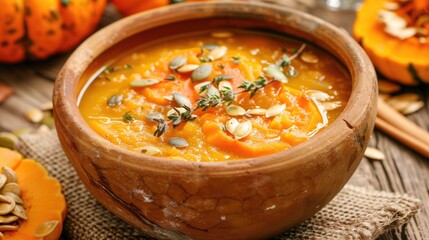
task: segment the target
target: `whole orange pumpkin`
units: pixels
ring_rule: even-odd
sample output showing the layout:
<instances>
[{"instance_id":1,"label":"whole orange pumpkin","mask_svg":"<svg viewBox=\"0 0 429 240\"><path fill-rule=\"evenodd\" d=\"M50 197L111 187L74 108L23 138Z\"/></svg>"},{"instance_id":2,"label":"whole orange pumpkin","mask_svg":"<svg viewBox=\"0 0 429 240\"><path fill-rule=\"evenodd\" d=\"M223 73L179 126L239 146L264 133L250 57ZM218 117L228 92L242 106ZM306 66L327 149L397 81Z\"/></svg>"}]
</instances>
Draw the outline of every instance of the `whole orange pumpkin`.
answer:
<instances>
[{"instance_id":1,"label":"whole orange pumpkin","mask_svg":"<svg viewBox=\"0 0 429 240\"><path fill-rule=\"evenodd\" d=\"M167 5L176 3L187 2L195 2L212 1L216 1L214 0L142 0L111 0L111 1L115 6L120 13L126 16L133 14L150 9Z\"/></svg>"},{"instance_id":2,"label":"whole orange pumpkin","mask_svg":"<svg viewBox=\"0 0 429 240\"><path fill-rule=\"evenodd\" d=\"M107 0L2 0L0 8L0 62L14 63L22 61L26 59L44 59L56 53L67 51L74 47L93 31L100 19L104 10Z\"/></svg>"}]
</instances>

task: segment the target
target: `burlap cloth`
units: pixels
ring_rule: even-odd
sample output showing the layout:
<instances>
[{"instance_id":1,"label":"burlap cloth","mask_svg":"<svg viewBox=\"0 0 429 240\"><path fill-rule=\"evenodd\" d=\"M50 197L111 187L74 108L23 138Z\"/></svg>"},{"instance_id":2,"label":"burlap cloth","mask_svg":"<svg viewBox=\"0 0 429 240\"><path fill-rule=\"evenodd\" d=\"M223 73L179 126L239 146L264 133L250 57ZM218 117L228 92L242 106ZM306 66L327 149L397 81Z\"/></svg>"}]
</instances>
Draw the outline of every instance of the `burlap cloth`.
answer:
<instances>
[{"instance_id":1,"label":"burlap cloth","mask_svg":"<svg viewBox=\"0 0 429 240\"><path fill-rule=\"evenodd\" d=\"M342 191L323 209L310 219L275 239L373 239L389 229L397 227L407 222L421 207L421 201L406 195L370 190L350 185L346 185ZM92 239L101 240L122 240L151 239L127 224L109 212L93 198L83 185L76 174L74 169L67 159L62 150L55 132L51 132L41 135L24 135L17 149L26 157L35 159L43 163L50 173L61 181L67 202L68 212L64 226L63 239L84 240Z\"/></svg>"}]
</instances>

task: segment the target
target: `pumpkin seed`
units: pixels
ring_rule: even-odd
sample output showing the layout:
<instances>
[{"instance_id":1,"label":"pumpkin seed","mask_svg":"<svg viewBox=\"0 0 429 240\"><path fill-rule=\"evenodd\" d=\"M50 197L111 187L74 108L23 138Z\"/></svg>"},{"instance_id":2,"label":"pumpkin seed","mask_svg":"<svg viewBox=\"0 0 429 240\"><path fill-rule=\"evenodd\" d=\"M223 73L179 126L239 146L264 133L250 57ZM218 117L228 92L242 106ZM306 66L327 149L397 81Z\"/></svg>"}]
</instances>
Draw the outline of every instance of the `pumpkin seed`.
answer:
<instances>
[{"instance_id":1,"label":"pumpkin seed","mask_svg":"<svg viewBox=\"0 0 429 240\"><path fill-rule=\"evenodd\" d=\"M220 94L220 93L218 89L212 85L208 85L210 86L208 87L206 95L209 96L218 96L219 98Z\"/></svg>"},{"instance_id":2,"label":"pumpkin seed","mask_svg":"<svg viewBox=\"0 0 429 240\"><path fill-rule=\"evenodd\" d=\"M400 5L399 3L395 2L390 2L384 1L383 3L383 7L387 10L393 11L399 9Z\"/></svg>"},{"instance_id":3,"label":"pumpkin seed","mask_svg":"<svg viewBox=\"0 0 429 240\"><path fill-rule=\"evenodd\" d=\"M200 66L196 64L186 64L184 65L178 69L176 70L181 73L186 73L191 72L195 70Z\"/></svg>"},{"instance_id":4,"label":"pumpkin seed","mask_svg":"<svg viewBox=\"0 0 429 240\"><path fill-rule=\"evenodd\" d=\"M0 231L14 231L18 230L19 226L20 225L0 225Z\"/></svg>"},{"instance_id":5,"label":"pumpkin seed","mask_svg":"<svg viewBox=\"0 0 429 240\"><path fill-rule=\"evenodd\" d=\"M155 119L162 119L163 117L163 115L161 113L157 112L152 112L154 113L150 113L146 115L146 119L150 121L155 121Z\"/></svg>"},{"instance_id":6,"label":"pumpkin seed","mask_svg":"<svg viewBox=\"0 0 429 240\"><path fill-rule=\"evenodd\" d=\"M307 63L309 63L314 64L319 62L319 60L318 56L310 52L302 52L300 56L301 60Z\"/></svg>"},{"instance_id":7,"label":"pumpkin seed","mask_svg":"<svg viewBox=\"0 0 429 240\"><path fill-rule=\"evenodd\" d=\"M20 189L18 184L13 182L12 182L5 184L2 188L0 192L0 194L5 194L6 192L10 192L14 193L19 196L21 195Z\"/></svg>"},{"instance_id":8,"label":"pumpkin seed","mask_svg":"<svg viewBox=\"0 0 429 240\"><path fill-rule=\"evenodd\" d=\"M270 64L267 68L266 66L265 72L277 81L284 83L287 83L288 81L287 77L285 75L282 71L280 67L276 65L272 64Z\"/></svg>"},{"instance_id":9,"label":"pumpkin seed","mask_svg":"<svg viewBox=\"0 0 429 240\"><path fill-rule=\"evenodd\" d=\"M4 173L0 175L1 178L1 175L4 175L7 179L6 183L13 182L17 183L17 176L14 170L7 166L3 166L2 169L2 173ZM0 184L2 187L3 185ZM1 186L0 188L1 190Z\"/></svg>"},{"instance_id":10,"label":"pumpkin seed","mask_svg":"<svg viewBox=\"0 0 429 240\"><path fill-rule=\"evenodd\" d=\"M0 194L0 202L10 203L15 202L14 199L13 200L10 196L6 195Z\"/></svg>"},{"instance_id":11,"label":"pumpkin seed","mask_svg":"<svg viewBox=\"0 0 429 240\"><path fill-rule=\"evenodd\" d=\"M321 104L326 111L330 111L340 107L341 106L341 102L339 101L336 101L332 102L325 102L321 103Z\"/></svg>"},{"instance_id":12,"label":"pumpkin seed","mask_svg":"<svg viewBox=\"0 0 429 240\"><path fill-rule=\"evenodd\" d=\"M107 101L108 106L113 107L114 107L121 104L123 99L123 95L121 94L115 94L111 96Z\"/></svg>"},{"instance_id":13,"label":"pumpkin seed","mask_svg":"<svg viewBox=\"0 0 429 240\"><path fill-rule=\"evenodd\" d=\"M2 194L8 196L14 200L15 202L15 203L23 205L21 204L23 204L23 200L17 195L15 193L9 192L5 192L7 193Z\"/></svg>"},{"instance_id":14,"label":"pumpkin seed","mask_svg":"<svg viewBox=\"0 0 429 240\"><path fill-rule=\"evenodd\" d=\"M229 119L226 123L225 127L226 129L229 133L234 134L235 129L236 129L239 124L238 120L234 118L230 118L232 119Z\"/></svg>"},{"instance_id":15,"label":"pumpkin seed","mask_svg":"<svg viewBox=\"0 0 429 240\"><path fill-rule=\"evenodd\" d=\"M247 110L247 113L251 115L265 115L267 111L266 109L260 108L254 108L256 109L251 109Z\"/></svg>"},{"instance_id":16,"label":"pumpkin seed","mask_svg":"<svg viewBox=\"0 0 429 240\"><path fill-rule=\"evenodd\" d=\"M412 37L417 33L417 29L413 27L403 28L404 29L393 28L387 27L389 28L385 28L385 32L401 40L403 40Z\"/></svg>"},{"instance_id":17,"label":"pumpkin seed","mask_svg":"<svg viewBox=\"0 0 429 240\"><path fill-rule=\"evenodd\" d=\"M159 83L160 81L153 79L137 79L139 80L135 80L130 83L130 86L133 87L146 87L154 85Z\"/></svg>"},{"instance_id":18,"label":"pumpkin seed","mask_svg":"<svg viewBox=\"0 0 429 240\"><path fill-rule=\"evenodd\" d=\"M45 111L49 111L53 110L53 103L51 102L47 102L41 105L40 106L40 110Z\"/></svg>"},{"instance_id":19,"label":"pumpkin seed","mask_svg":"<svg viewBox=\"0 0 429 240\"><path fill-rule=\"evenodd\" d=\"M212 32L211 35L212 37L217 38L228 38L233 36L233 33L232 32L224 31L215 31L217 32Z\"/></svg>"},{"instance_id":20,"label":"pumpkin seed","mask_svg":"<svg viewBox=\"0 0 429 240\"><path fill-rule=\"evenodd\" d=\"M178 69L180 67L181 67L187 63L187 57L182 55L183 56L178 56L172 59L169 64L169 68L173 70Z\"/></svg>"},{"instance_id":21,"label":"pumpkin seed","mask_svg":"<svg viewBox=\"0 0 429 240\"><path fill-rule=\"evenodd\" d=\"M0 132L0 147L11 148L9 149L14 149L15 146L19 141L18 137L11 133L7 132Z\"/></svg>"},{"instance_id":22,"label":"pumpkin seed","mask_svg":"<svg viewBox=\"0 0 429 240\"><path fill-rule=\"evenodd\" d=\"M227 91L232 90L232 86L230 82L228 81L221 81L218 86L220 92L221 91Z\"/></svg>"},{"instance_id":23,"label":"pumpkin seed","mask_svg":"<svg viewBox=\"0 0 429 240\"><path fill-rule=\"evenodd\" d=\"M41 124L48 126L49 128L53 128L55 125L54 117L53 117L51 113L47 114L45 114L41 122Z\"/></svg>"},{"instance_id":24,"label":"pumpkin seed","mask_svg":"<svg viewBox=\"0 0 429 240\"><path fill-rule=\"evenodd\" d=\"M239 140L243 138L248 136L251 133L252 129L252 125L250 121L246 121L237 125L237 126L234 131L234 135L235 139Z\"/></svg>"},{"instance_id":25,"label":"pumpkin seed","mask_svg":"<svg viewBox=\"0 0 429 240\"><path fill-rule=\"evenodd\" d=\"M178 148L184 148L189 146L188 142L184 139L179 137L175 137L168 139L168 143L172 146Z\"/></svg>"},{"instance_id":26,"label":"pumpkin seed","mask_svg":"<svg viewBox=\"0 0 429 240\"><path fill-rule=\"evenodd\" d=\"M309 90L305 91L308 96L317 101L326 101L332 99L333 97L326 93L322 91L316 90Z\"/></svg>"},{"instance_id":27,"label":"pumpkin seed","mask_svg":"<svg viewBox=\"0 0 429 240\"><path fill-rule=\"evenodd\" d=\"M208 57L211 61L214 61L219 59L223 57L227 52L228 48L224 46L220 46L215 48L209 52Z\"/></svg>"},{"instance_id":28,"label":"pumpkin seed","mask_svg":"<svg viewBox=\"0 0 429 240\"><path fill-rule=\"evenodd\" d=\"M12 214L19 217L20 218L25 220L27 219L27 215L24 208L22 207L24 206L19 205L15 205L14 210L13 208Z\"/></svg>"},{"instance_id":29,"label":"pumpkin seed","mask_svg":"<svg viewBox=\"0 0 429 240\"><path fill-rule=\"evenodd\" d=\"M50 128L47 125L43 124L41 125L36 129L35 133L40 135L45 134L49 132L50 132Z\"/></svg>"},{"instance_id":30,"label":"pumpkin seed","mask_svg":"<svg viewBox=\"0 0 429 240\"><path fill-rule=\"evenodd\" d=\"M139 152L149 155L156 155L161 153L161 150L159 148L152 146L144 146L142 147L141 147L134 149L138 152Z\"/></svg>"},{"instance_id":31,"label":"pumpkin seed","mask_svg":"<svg viewBox=\"0 0 429 240\"><path fill-rule=\"evenodd\" d=\"M167 113L167 116L170 116L174 114L178 114L177 113L178 110L180 114L185 113L187 110L185 108L179 107L177 108L170 109Z\"/></svg>"},{"instance_id":32,"label":"pumpkin seed","mask_svg":"<svg viewBox=\"0 0 429 240\"><path fill-rule=\"evenodd\" d=\"M377 149L372 147L367 147L367 148L364 153L364 156L370 159L375 160L384 160L385 158L385 157L384 153Z\"/></svg>"},{"instance_id":33,"label":"pumpkin seed","mask_svg":"<svg viewBox=\"0 0 429 240\"><path fill-rule=\"evenodd\" d=\"M203 80L209 77L212 72L213 68L211 64L210 63L206 63L199 66L192 72L191 78L192 82L195 82Z\"/></svg>"},{"instance_id":34,"label":"pumpkin seed","mask_svg":"<svg viewBox=\"0 0 429 240\"><path fill-rule=\"evenodd\" d=\"M176 93L173 93L173 100L181 107L186 107L190 109L192 108L192 104L188 98L182 94L178 92L174 92Z\"/></svg>"},{"instance_id":35,"label":"pumpkin seed","mask_svg":"<svg viewBox=\"0 0 429 240\"><path fill-rule=\"evenodd\" d=\"M269 118L277 115L281 113L285 110L286 106L286 104L279 104L275 105L271 107L266 111L265 116L267 118Z\"/></svg>"},{"instance_id":36,"label":"pumpkin seed","mask_svg":"<svg viewBox=\"0 0 429 240\"><path fill-rule=\"evenodd\" d=\"M211 83L210 81L207 81L199 83L194 86L195 91L201 96L205 96L206 94L208 85L212 84ZM207 88L206 89L202 91L203 88Z\"/></svg>"},{"instance_id":37,"label":"pumpkin seed","mask_svg":"<svg viewBox=\"0 0 429 240\"><path fill-rule=\"evenodd\" d=\"M226 113L231 116L242 116L246 114L246 110L240 106L239 106L232 104L226 107Z\"/></svg>"},{"instance_id":38,"label":"pumpkin seed","mask_svg":"<svg viewBox=\"0 0 429 240\"><path fill-rule=\"evenodd\" d=\"M4 224L11 223L15 221L19 220L19 217L12 215L7 215L5 216L0 216L0 224Z\"/></svg>"},{"instance_id":39,"label":"pumpkin seed","mask_svg":"<svg viewBox=\"0 0 429 240\"><path fill-rule=\"evenodd\" d=\"M424 102L422 101L416 101L418 102L413 102L411 103L403 110L400 112L406 115L411 114L423 108L424 106Z\"/></svg>"},{"instance_id":40,"label":"pumpkin seed","mask_svg":"<svg viewBox=\"0 0 429 240\"><path fill-rule=\"evenodd\" d=\"M47 236L51 234L56 228L59 222L58 220L52 220L50 221L46 221L39 225L36 229L34 233L34 237L38 238L42 238Z\"/></svg>"},{"instance_id":41,"label":"pumpkin seed","mask_svg":"<svg viewBox=\"0 0 429 240\"><path fill-rule=\"evenodd\" d=\"M216 48L217 46L218 48L218 44L214 43L205 43L207 44L203 44L201 47L201 49L204 49L202 50L206 49L211 51L212 50Z\"/></svg>"},{"instance_id":42,"label":"pumpkin seed","mask_svg":"<svg viewBox=\"0 0 429 240\"><path fill-rule=\"evenodd\" d=\"M6 184L7 180L8 180L6 175L2 174L0 174L0 189Z\"/></svg>"},{"instance_id":43,"label":"pumpkin seed","mask_svg":"<svg viewBox=\"0 0 429 240\"><path fill-rule=\"evenodd\" d=\"M378 86L379 92L384 93L393 93L399 91L401 88L401 86L397 84L393 83L389 81L383 80L378 80Z\"/></svg>"},{"instance_id":44,"label":"pumpkin seed","mask_svg":"<svg viewBox=\"0 0 429 240\"><path fill-rule=\"evenodd\" d=\"M10 213L14 210L17 205L16 206L15 200L14 202L11 198L10 201L11 202L0 202L0 215L5 215Z\"/></svg>"},{"instance_id":45,"label":"pumpkin seed","mask_svg":"<svg viewBox=\"0 0 429 240\"><path fill-rule=\"evenodd\" d=\"M33 132L33 129L31 128L20 128L22 129L17 129L11 132L14 134L14 135L18 137L29 134Z\"/></svg>"},{"instance_id":46,"label":"pumpkin seed","mask_svg":"<svg viewBox=\"0 0 429 240\"><path fill-rule=\"evenodd\" d=\"M387 103L391 106L398 111L402 112L403 111L412 103L417 101L420 99L419 95L412 93L405 93L407 94L403 94L391 97L385 102Z\"/></svg>"},{"instance_id":47,"label":"pumpkin seed","mask_svg":"<svg viewBox=\"0 0 429 240\"><path fill-rule=\"evenodd\" d=\"M38 123L43 119L43 115L44 116L42 111L38 109L30 109L25 115L27 119L28 120L33 123Z\"/></svg>"},{"instance_id":48,"label":"pumpkin seed","mask_svg":"<svg viewBox=\"0 0 429 240\"><path fill-rule=\"evenodd\" d=\"M163 98L169 101L173 101L173 96L171 95L167 95L169 96L164 96Z\"/></svg>"}]
</instances>

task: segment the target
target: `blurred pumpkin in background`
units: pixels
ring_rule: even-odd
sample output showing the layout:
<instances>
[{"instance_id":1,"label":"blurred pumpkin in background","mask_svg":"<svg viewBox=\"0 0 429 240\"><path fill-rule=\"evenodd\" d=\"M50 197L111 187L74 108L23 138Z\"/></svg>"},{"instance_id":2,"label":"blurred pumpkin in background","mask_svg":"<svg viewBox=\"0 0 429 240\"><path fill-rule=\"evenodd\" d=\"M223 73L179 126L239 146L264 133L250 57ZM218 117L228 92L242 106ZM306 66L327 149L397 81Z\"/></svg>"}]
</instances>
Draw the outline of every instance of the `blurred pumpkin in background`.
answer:
<instances>
[{"instance_id":1,"label":"blurred pumpkin in background","mask_svg":"<svg viewBox=\"0 0 429 240\"><path fill-rule=\"evenodd\" d=\"M29 59L33 60L44 59L56 53L65 52L75 47L85 38L92 33L99 22L105 8L106 0L0 0L0 62L14 63Z\"/></svg>"},{"instance_id":2,"label":"blurred pumpkin in background","mask_svg":"<svg viewBox=\"0 0 429 240\"><path fill-rule=\"evenodd\" d=\"M392 80L409 85L415 85L421 83L429 83L429 0L366 0L357 13L357 17L354 26L354 36L361 44L371 59L377 70L386 77Z\"/></svg>"},{"instance_id":3,"label":"blurred pumpkin in background","mask_svg":"<svg viewBox=\"0 0 429 240\"><path fill-rule=\"evenodd\" d=\"M115 6L119 12L125 16L126 16L154 8L165 6L171 4L186 2L201 2L216 1L214 0L111 0L111 1Z\"/></svg>"}]
</instances>

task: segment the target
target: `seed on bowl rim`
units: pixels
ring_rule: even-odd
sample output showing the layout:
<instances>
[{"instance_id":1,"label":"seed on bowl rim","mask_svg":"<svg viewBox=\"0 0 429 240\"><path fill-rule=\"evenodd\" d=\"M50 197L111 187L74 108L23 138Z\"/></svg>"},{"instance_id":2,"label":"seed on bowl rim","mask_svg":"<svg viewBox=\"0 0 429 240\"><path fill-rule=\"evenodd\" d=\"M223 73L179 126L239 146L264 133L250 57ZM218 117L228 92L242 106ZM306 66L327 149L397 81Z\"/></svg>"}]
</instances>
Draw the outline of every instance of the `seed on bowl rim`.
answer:
<instances>
[{"instance_id":1,"label":"seed on bowl rim","mask_svg":"<svg viewBox=\"0 0 429 240\"><path fill-rule=\"evenodd\" d=\"M162 119L163 117L163 115L161 113L157 112L154 112L150 113L146 115L146 119L150 121L154 121L154 119Z\"/></svg>"},{"instance_id":2,"label":"seed on bowl rim","mask_svg":"<svg viewBox=\"0 0 429 240\"><path fill-rule=\"evenodd\" d=\"M161 81L154 79L137 79L139 80L135 80L130 83L130 86L133 87L146 87L154 85L159 83Z\"/></svg>"},{"instance_id":3,"label":"seed on bowl rim","mask_svg":"<svg viewBox=\"0 0 429 240\"><path fill-rule=\"evenodd\" d=\"M212 32L211 35L212 37L217 38L228 38L233 36L233 33L228 31L214 31L216 32Z\"/></svg>"},{"instance_id":4,"label":"seed on bowl rim","mask_svg":"<svg viewBox=\"0 0 429 240\"><path fill-rule=\"evenodd\" d=\"M172 59L169 64L169 68L173 70L178 69L180 67L181 67L187 63L187 57L183 55L179 56L178 56Z\"/></svg>"},{"instance_id":5,"label":"seed on bowl rim","mask_svg":"<svg viewBox=\"0 0 429 240\"><path fill-rule=\"evenodd\" d=\"M27 215L23 206L19 205L15 205L15 207L12 212L13 215L17 216L22 219L26 220L27 219Z\"/></svg>"},{"instance_id":6,"label":"seed on bowl rim","mask_svg":"<svg viewBox=\"0 0 429 240\"><path fill-rule=\"evenodd\" d=\"M50 235L56 228L59 222L58 220L49 220L51 221L46 221L39 225L36 229L33 236L37 238L42 238Z\"/></svg>"},{"instance_id":7,"label":"seed on bowl rim","mask_svg":"<svg viewBox=\"0 0 429 240\"><path fill-rule=\"evenodd\" d=\"M382 152L378 149L371 147L367 147L364 153L364 156L370 159L375 160L384 160L385 158L385 156L383 152Z\"/></svg>"},{"instance_id":8,"label":"seed on bowl rim","mask_svg":"<svg viewBox=\"0 0 429 240\"><path fill-rule=\"evenodd\" d=\"M234 134L235 129L236 129L239 124L238 120L234 118L229 119L226 123L225 126L225 127L228 132L232 134Z\"/></svg>"},{"instance_id":9,"label":"seed on bowl rim","mask_svg":"<svg viewBox=\"0 0 429 240\"><path fill-rule=\"evenodd\" d=\"M246 110L240 106L232 104L226 107L226 113L231 116L242 116L246 114Z\"/></svg>"},{"instance_id":10,"label":"seed on bowl rim","mask_svg":"<svg viewBox=\"0 0 429 240\"><path fill-rule=\"evenodd\" d=\"M329 100L333 98L332 96L322 91L318 90L306 90L305 92L308 96L317 101L325 101Z\"/></svg>"},{"instance_id":11,"label":"seed on bowl rim","mask_svg":"<svg viewBox=\"0 0 429 240\"><path fill-rule=\"evenodd\" d=\"M251 133L252 129L252 124L250 120L243 122L238 124L236 127L234 131L234 135L235 139L239 140L246 137Z\"/></svg>"},{"instance_id":12,"label":"seed on bowl rim","mask_svg":"<svg viewBox=\"0 0 429 240\"><path fill-rule=\"evenodd\" d=\"M203 63L205 64L202 64L192 72L191 78L192 82L196 82L201 81L209 77L212 72L213 69L212 64L208 63Z\"/></svg>"},{"instance_id":13,"label":"seed on bowl rim","mask_svg":"<svg viewBox=\"0 0 429 240\"><path fill-rule=\"evenodd\" d=\"M267 110L265 114L265 117L268 118L281 114L286 108L286 104L277 104L273 106L272 106L268 109Z\"/></svg>"},{"instance_id":14,"label":"seed on bowl rim","mask_svg":"<svg viewBox=\"0 0 429 240\"><path fill-rule=\"evenodd\" d=\"M286 76L283 72L279 66L272 64L271 64L266 67L265 72L275 80L283 83L287 83L288 81L287 77Z\"/></svg>"},{"instance_id":15,"label":"seed on bowl rim","mask_svg":"<svg viewBox=\"0 0 429 240\"><path fill-rule=\"evenodd\" d=\"M191 109L192 108L192 104L190 100L184 95L178 92L174 92L173 95L173 100L181 107L186 107Z\"/></svg>"},{"instance_id":16,"label":"seed on bowl rim","mask_svg":"<svg viewBox=\"0 0 429 240\"><path fill-rule=\"evenodd\" d=\"M169 139L168 140L169 145L170 145L177 148L184 148L189 146L188 142L183 138L179 137L173 137Z\"/></svg>"},{"instance_id":17,"label":"seed on bowl rim","mask_svg":"<svg viewBox=\"0 0 429 240\"><path fill-rule=\"evenodd\" d=\"M209 52L208 57L211 61L214 61L219 59L223 57L227 52L227 47L223 46L218 46Z\"/></svg>"},{"instance_id":18,"label":"seed on bowl rim","mask_svg":"<svg viewBox=\"0 0 429 240\"><path fill-rule=\"evenodd\" d=\"M136 147L135 151L149 155L153 156L154 155L160 154L162 151L158 148L154 146L145 146L137 148Z\"/></svg>"},{"instance_id":19,"label":"seed on bowl rim","mask_svg":"<svg viewBox=\"0 0 429 240\"><path fill-rule=\"evenodd\" d=\"M186 64L177 69L177 71L180 73L186 73L191 72L195 70L200 66L196 64Z\"/></svg>"},{"instance_id":20,"label":"seed on bowl rim","mask_svg":"<svg viewBox=\"0 0 429 240\"><path fill-rule=\"evenodd\" d=\"M405 115L411 114L418 111L424 107L424 102L422 101L415 101L417 102L412 102L403 110L400 112L403 113Z\"/></svg>"},{"instance_id":21,"label":"seed on bowl rim","mask_svg":"<svg viewBox=\"0 0 429 240\"><path fill-rule=\"evenodd\" d=\"M25 115L27 119L28 120L33 123L38 123L43 119L43 115L44 116L42 111L38 109L34 108L35 109L29 109L31 110L27 111Z\"/></svg>"},{"instance_id":22,"label":"seed on bowl rim","mask_svg":"<svg viewBox=\"0 0 429 240\"><path fill-rule=\"evenodd\" d=\"M266 114L267 110L268 109L260 108L255 108L253 109L248 109L247 112L248 114L253 115L260 115L262 116Z\"/></svg>"},{"instance_id":23,"label":"seed on bowl rim","mask_svg":"<svg viewBox=\"0 0 429 240\"><path fill-rule=\"evenodd\" d=\"M300 57L302 61L303 61L307 63L315 64L319 62L319 60L318 56L313 53L309 52L306 51L306 52L301 53Z\"/></svg>"},{"instance_id":24,"label":"seed on bowl rim","mask_svg":"<svg viewBox=\"0 0 429 240\"><path fill-rule=\"evenodd\" d=\"M194 90L201 96L205 96L207 91L208 85L212 84L211 83L210 81L207 81L199 83L194 86ZM202 91L203 88L207 88L206 89Z\"/></svg>"}]
</instances>

